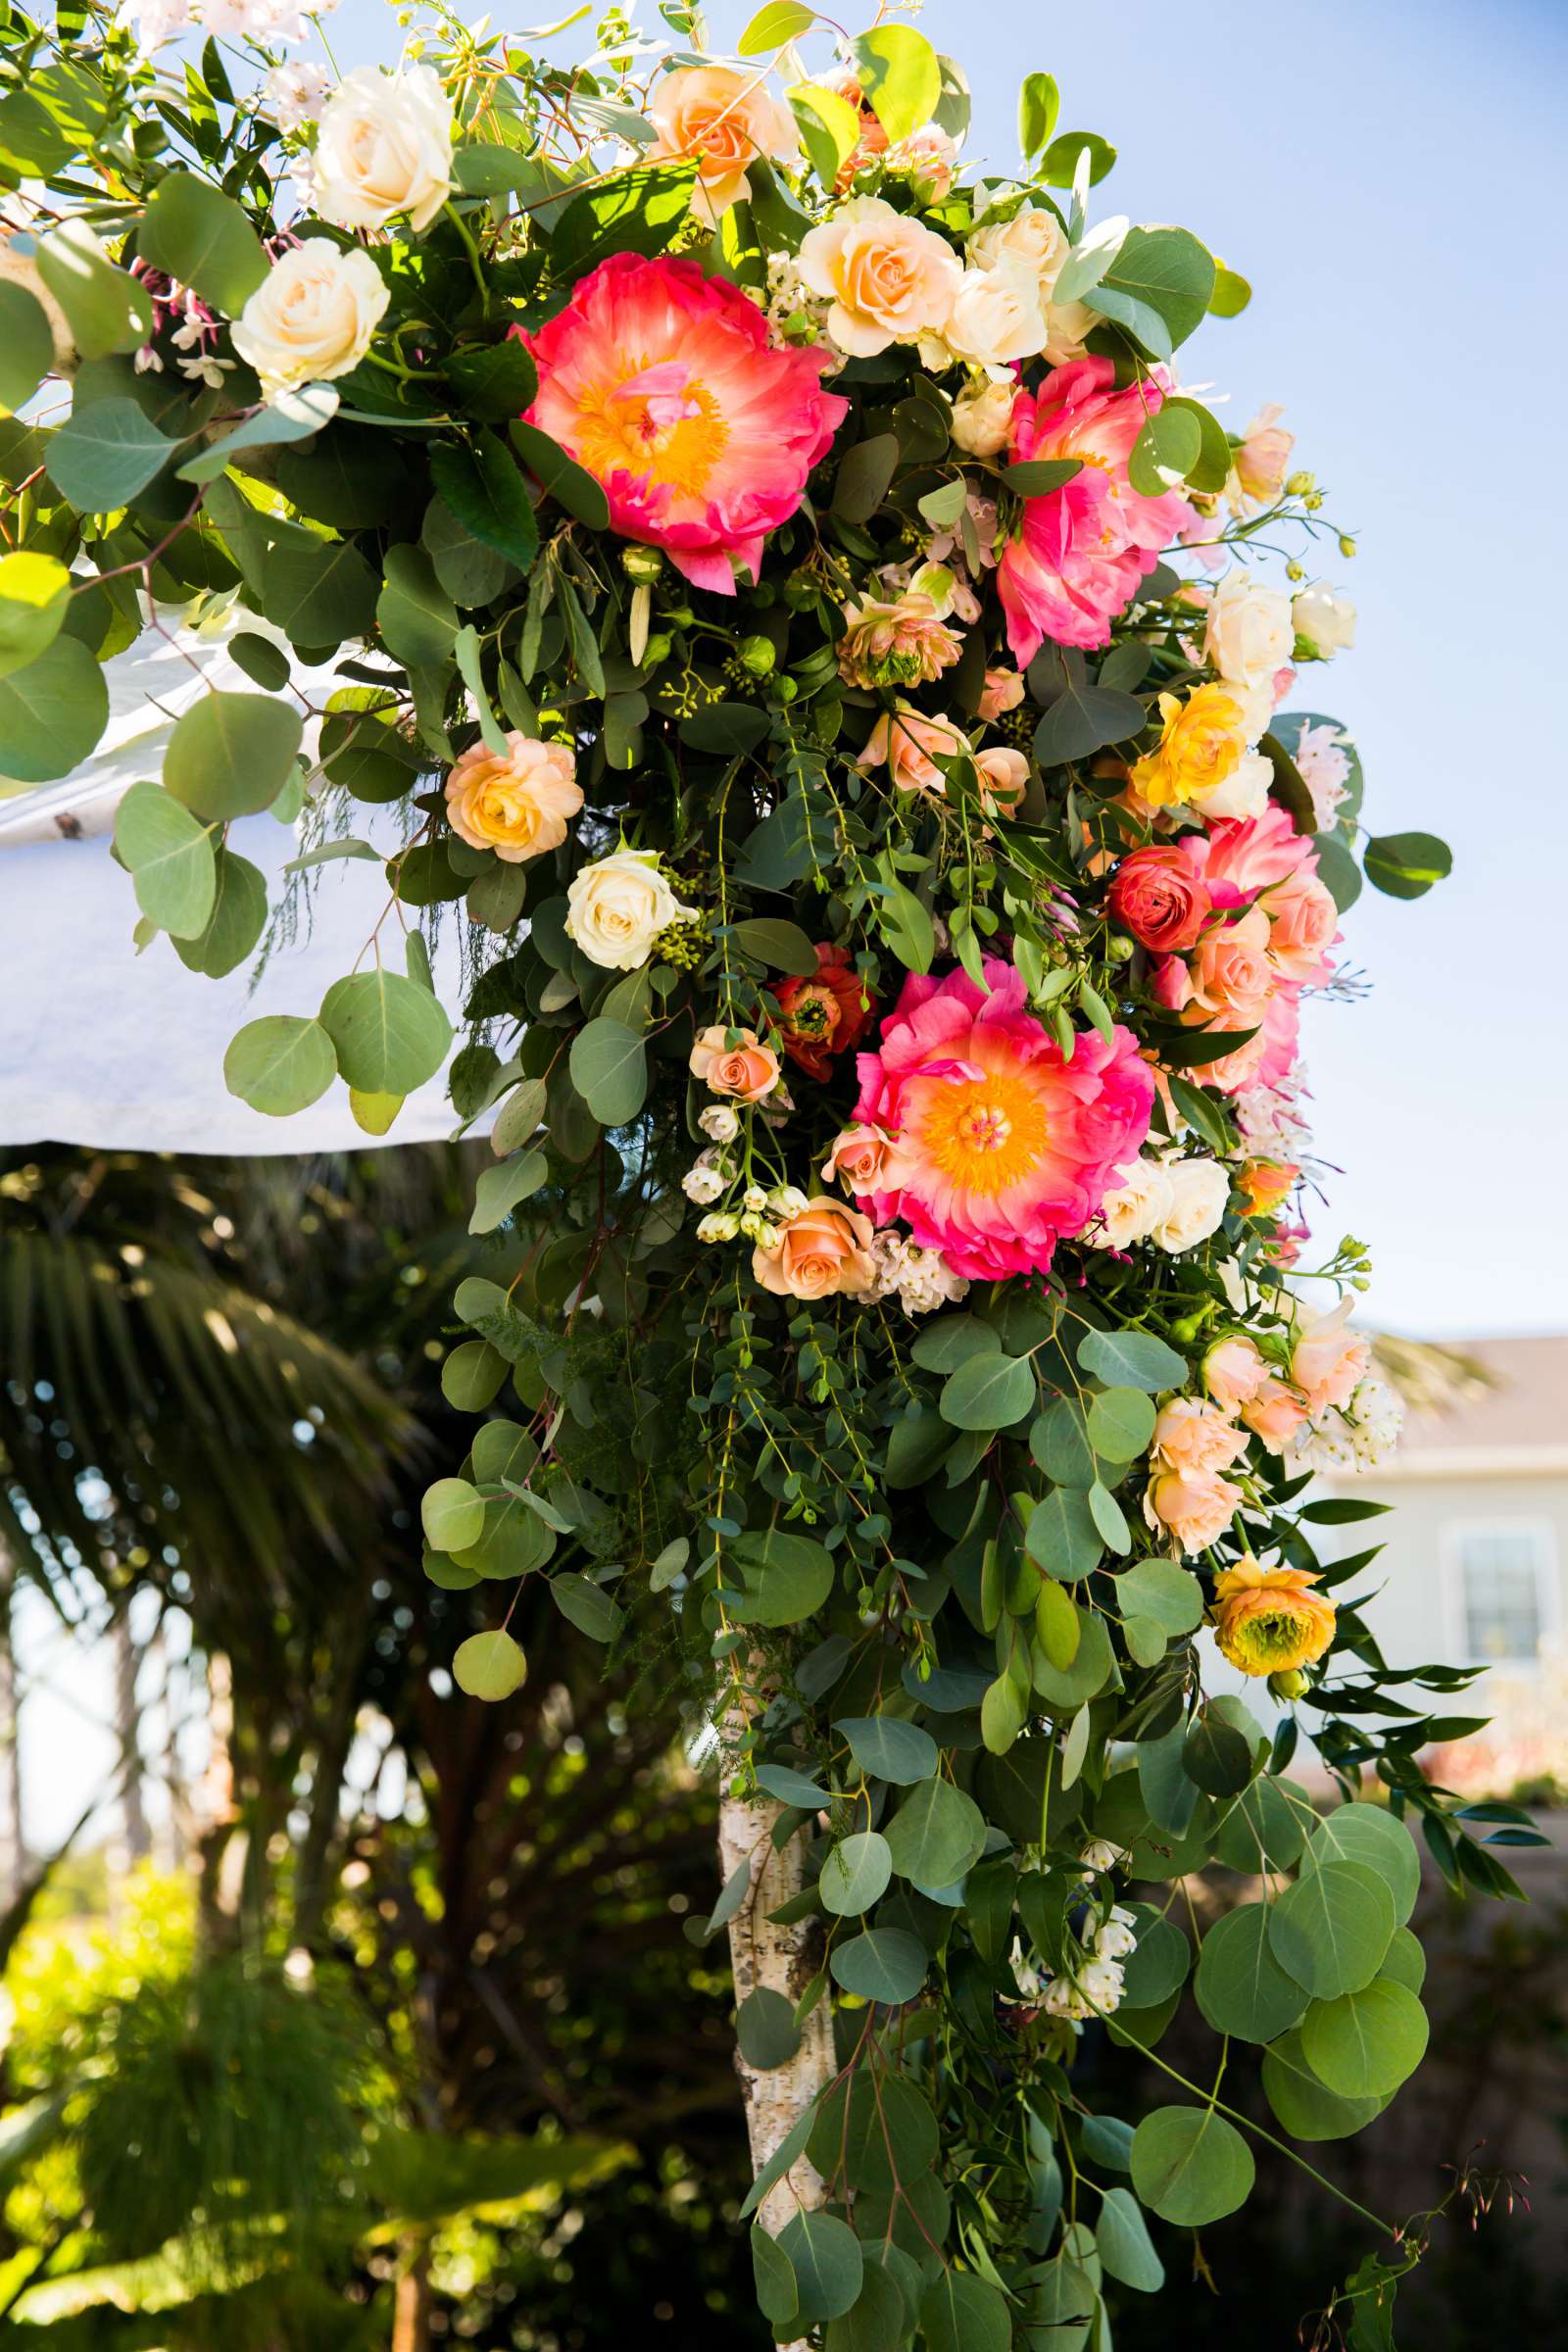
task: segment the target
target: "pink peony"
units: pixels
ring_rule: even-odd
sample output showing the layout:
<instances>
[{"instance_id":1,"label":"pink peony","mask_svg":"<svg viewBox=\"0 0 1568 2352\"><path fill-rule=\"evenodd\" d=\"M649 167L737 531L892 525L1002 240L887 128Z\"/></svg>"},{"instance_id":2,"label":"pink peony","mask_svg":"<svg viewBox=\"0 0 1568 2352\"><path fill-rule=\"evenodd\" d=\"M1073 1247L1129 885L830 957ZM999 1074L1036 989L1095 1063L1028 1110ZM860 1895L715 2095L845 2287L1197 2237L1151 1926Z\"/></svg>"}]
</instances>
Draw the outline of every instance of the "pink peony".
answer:
<instances>
[{"instance_id":1,"label":"pink peony","mask_svg":"<svg viewBox=\"0 0 1568 2352\"><path fill-rule=\"evenodd\" d=\"M1184 835L1181 846L1201 875L1217 905L1240 905L1306 866L1315 874L1315 857L1310 839L1298 833L1287 810L1273 804L1259 816L1218 823L1204 835Z\"/></svg>"},{"instance_id":2,"label":"pink peony","mask_svg":"<svg viewBox=\"0 0 1568 2352\"><path fill-rule=\"evenodd\" d=\"M1070 1064L1027 1004L1023 980L1001 958L985 959L989 994L959 969L943 978L908 976L895 1010L883 1020L879 1048L859 1054L860 1093L855 1118L897 1138L887 1182L869 1196L877 1224L902 1218L921 1246L940 1250L956 1272L969 1279L996 1280L1046 1268L1057 1239L1087 1227L1148 1135L1154 1081L1131 1034L1118 1026L1109 1044L1095 1033L1079 1036Z\"/></svg>"},{"instance_id":3,"label":"pink peony","mask_svg":"<svg viewBox=\"0 0 1568 2352\"><path fill-rule=\"evenodd\" d=\"M1108 644L1111 621L1128 608L1160 555L1195 518L1194 509L1175 491L1149 498L1132 490L1127 469L1129 454L1146 421L1162 403L1168 380L1160 369L1142 384L1116 390L1111 361L1093 356L1054 369L1036 395L1020 390L1012 410L1013 456L1017 460L1080 459L1082 469L1059 489L1025 501L1021 533L1004 549L998 574L1012 655L1023 667L1046 641L1088 650Z\"/></svg>"},{"instance_id":4,"label":"pink peony","mask_svg":"<svg viewBox=\"0 0 1568 2352\"><path fill-rule=\"evenodd\" d=\"M522 334L539 370L539 391L526 416L599 479L609 498L612 527L624 537L664 549L682 573L700 587L734 594L733 558L755 574L766 534L797 513L808 475L829 446L849 403L820 389L825 354L812 349L770 349L765 315L741 289L686 261L615 254L578 285L569 304L540 329Z\"/></svg>"}]
</instances>

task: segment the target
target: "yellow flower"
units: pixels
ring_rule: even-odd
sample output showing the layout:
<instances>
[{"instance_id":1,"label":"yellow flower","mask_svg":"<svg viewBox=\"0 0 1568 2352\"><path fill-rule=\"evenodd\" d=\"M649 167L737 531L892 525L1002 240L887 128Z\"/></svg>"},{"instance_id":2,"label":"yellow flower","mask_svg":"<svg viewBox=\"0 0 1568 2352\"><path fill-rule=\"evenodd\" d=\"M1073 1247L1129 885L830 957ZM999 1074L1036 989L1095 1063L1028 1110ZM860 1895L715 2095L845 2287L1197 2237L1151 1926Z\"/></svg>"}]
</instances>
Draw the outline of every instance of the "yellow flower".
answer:
<instances>
[{"instance_id":1,"label":"yellow flower","mask_svg":"<svg viewBox=\"0 0 1568 2352\"><path fill-rule=\"evenodd\" d=\"M1207 682L1193 688L1184 704L1174 695L1161 693L1158 700L1163 724L1160 745L1136 762L1132 772L1133 787L1147 804L1156 807L1180 803L1214 790L1236 770L1246 749L1246 716L1242 703L1227 685Z\"/></svg>"},{"instance_id":2,"label":"yellow flower","mask_svg":"<svg viewBox=\"0 0 1568 2352\"><path fill-rule=\"evenodd\" d=\"M1319 1580L1314 1573L1284 1568L1266 1569L1249 1555L1217 1576L1210 1615L1223 1655L1244 1674L1258 1677L1287 1672L1316 1660L1328 1648L1334 1637L1336 1613L1333 1601L1311 1590Z\"/></svg>"}]
</instances>

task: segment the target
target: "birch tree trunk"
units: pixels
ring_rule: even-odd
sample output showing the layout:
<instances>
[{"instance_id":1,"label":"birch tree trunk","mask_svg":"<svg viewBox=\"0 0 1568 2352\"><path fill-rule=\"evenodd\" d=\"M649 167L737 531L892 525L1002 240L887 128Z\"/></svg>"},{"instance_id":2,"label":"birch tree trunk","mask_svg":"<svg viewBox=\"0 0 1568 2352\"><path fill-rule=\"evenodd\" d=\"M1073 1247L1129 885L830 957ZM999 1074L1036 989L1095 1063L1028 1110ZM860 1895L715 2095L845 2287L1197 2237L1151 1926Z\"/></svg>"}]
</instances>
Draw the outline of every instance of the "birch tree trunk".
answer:
<instances>
[{"instance_id":1,"label":"birch tree trunk","mask_svg":"<svg viewBox=\"0 0 1568 2352\"><path fill-rule=\"evenodd\" d=\"M133 1867L150 1856L152 1842L142 1793L141 1714L137 1686L140 1661L128 1622L128 1604L115 1615L112 1631L116 1696L116 1731L121 1743L123 1777L122 1803L122 1834L127 1867Z\"/></svg>"},{"instance_id":2,"label":"birch tree trunk","mask_svg":"<svg viewBox=\"0 0 1568 2352\"><path fill-rule=\"evenodd\" d=\"M19 1899L27 1872L28 1862L22 1818L19 1681L12 1639L14 1572L4 1550L0 1548L0 1912Z\"/></svg>"},{"instance_id":3,"label":"birch tree trunk","mask_svg":"<svg viewBox=\"0 0 1568 2352\"><path fill-rule=\"evenodd\" d=\"M804 1834L799 1831L775 1850L772 1832L786 1808L768 1796L738 1797L725 1790L720 1797L718 1834L721 1885L745 1864L750 1873L750 1888L729 1922L728 1935L737 2005L758 1989L766 1986L796 2004L821 1965L822 1925L813 1917L792 1926L775 1926L768 1916L803 1890L806 1881ZM830 1999L820 1998L803 2025L799 2049L787 2064L763 2071L752 2067L737 2047L734 2062L745 2104L754 2178L766 2164L821 2089L833 2080L836 2070ZM803 2154L762 2198L757 2219L774 2236L799 2208L815 2209L825 2201L825 2183ZM750 1680L765 1683L765 1662L756 1659ZM807 2352L804 2339L780 2352ZM728 1729L733 1738L737 1719L731 1716Z\"/></svg>"}]
</instances>

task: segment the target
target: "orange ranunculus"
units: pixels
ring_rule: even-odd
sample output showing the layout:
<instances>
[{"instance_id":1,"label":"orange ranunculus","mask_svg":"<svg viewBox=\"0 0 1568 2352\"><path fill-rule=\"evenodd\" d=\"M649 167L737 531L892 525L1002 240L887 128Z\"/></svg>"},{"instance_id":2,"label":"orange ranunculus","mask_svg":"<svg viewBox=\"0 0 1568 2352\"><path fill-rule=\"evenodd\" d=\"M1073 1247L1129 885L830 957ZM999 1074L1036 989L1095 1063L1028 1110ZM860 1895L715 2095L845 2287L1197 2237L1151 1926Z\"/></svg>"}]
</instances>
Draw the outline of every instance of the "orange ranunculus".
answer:
<instances>
[{"instance_id":1,"label":"orange ranunculus","mask_svg":"<svg viewBox=\"0 0 1568 2352\"><path fill-rule=\"evenodd\" d=\"M1244 1674L1259 1677L1292 1671L1316 1660L1327 1650L1334 1637L1336 1613L1333 1601L1313 1590L1319 1580L1312 1572L1284 1568L1266 1569L1249 1555L1216 1577L1211 1616L1220 1648L1227 1659Z\"/></svg>"}]
</instances>

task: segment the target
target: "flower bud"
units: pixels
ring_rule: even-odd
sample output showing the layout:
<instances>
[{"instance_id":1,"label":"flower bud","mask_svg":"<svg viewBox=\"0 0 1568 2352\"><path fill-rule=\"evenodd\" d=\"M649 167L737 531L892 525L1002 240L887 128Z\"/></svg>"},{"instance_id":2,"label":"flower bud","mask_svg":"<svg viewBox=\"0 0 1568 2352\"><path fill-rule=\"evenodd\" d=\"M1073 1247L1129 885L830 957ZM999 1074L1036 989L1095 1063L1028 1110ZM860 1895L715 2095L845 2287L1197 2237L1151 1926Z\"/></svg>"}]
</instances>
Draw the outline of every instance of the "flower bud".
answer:
<instances>
[{"instance_id":1,"label":"flower bud","mask_svg":"<svg viewBox=\"0 0 1568 2352\"><path fill-rule=\"evenodd\" d=\"M777 656L771 640L761 635L752 635L742 640L738 649L739 658L743 666L754 675L760 677L768 675L775 667Z\"/></svg>"},{"instance_id":2,"label":"flower bud","mask_svg":"<svg viewBox=\"0 0 1568 2352\"><path fill-rule=\"evenodd\" d=\"M1357 552L1357 546L1355 540L1348 534L1342 534L1339 540L1339 549L1342 556L1347 560L1353 559Z\"/></svg>"},{"instance_id":3,"label":"flower bud","mask_svg":"<svg viewBox=\"0 0 1568 2352\"><path fill-rule=\"evenodd\" d=\"M1288 477L1285 486L1287 493L1292 496L1304 496L1315 488L1315 476L1310 470L1297 470Z\"/></svg>"},{"instance_id":4,"label":"flower bud","mask_svg":"<svg viewBox=\"0 0 1568 2352\"><path fill-rule=\"evenodd\" d=\"M671 649L672 641L668 633L659 633L650 636L645 646L642 666L646 668L655 668L667 658Z\"/></svg>"},{"instance_id":5,"label":"flower bud","mask_svg":"<svg viewBox=\"0 0 1568 2352\"><path fill-rule=\"evenodd\" d=\"M1271 1693L1278 1698L1289 1701L1300 1699L1310 1687L1307 1674L1297 1668L1269 1675L1267 1686Z\"/></svg>"},{"instance_id":6,"label":"flower bud","mask_svg":"<svg viewBox=\"0 0 1568 2352\"><path fill-rule=\"evenodd\" d=\"M629 544L623 548L621 562L623 570L630 579L639 584L652 583L660 577L663 568L663 557L657 548L636 544Z\"/></svg>"}]
</instances>

